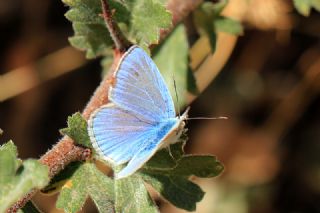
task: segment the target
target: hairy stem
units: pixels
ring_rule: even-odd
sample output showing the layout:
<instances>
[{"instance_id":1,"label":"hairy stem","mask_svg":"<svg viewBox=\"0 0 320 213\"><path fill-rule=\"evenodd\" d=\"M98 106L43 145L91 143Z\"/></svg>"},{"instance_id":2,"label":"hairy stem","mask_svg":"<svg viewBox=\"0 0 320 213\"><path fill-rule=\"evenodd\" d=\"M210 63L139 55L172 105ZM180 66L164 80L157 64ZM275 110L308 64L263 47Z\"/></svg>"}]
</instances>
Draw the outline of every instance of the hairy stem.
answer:
<instances>
[{"instance_id":1,"label":"hairy stem","mask_svg":"<svg viewBox=\"0 0 320 213\"><path fill-rule=\"evenodd\" d=\"M125 51L132 45L123 35L118 26L112 17L113 15L108 3L107 0L101 0L102 9L103 13L103 17L105 21L106 25L113 40L115 44L115 48L120 51Z\"/></svg>"}]
</instances>

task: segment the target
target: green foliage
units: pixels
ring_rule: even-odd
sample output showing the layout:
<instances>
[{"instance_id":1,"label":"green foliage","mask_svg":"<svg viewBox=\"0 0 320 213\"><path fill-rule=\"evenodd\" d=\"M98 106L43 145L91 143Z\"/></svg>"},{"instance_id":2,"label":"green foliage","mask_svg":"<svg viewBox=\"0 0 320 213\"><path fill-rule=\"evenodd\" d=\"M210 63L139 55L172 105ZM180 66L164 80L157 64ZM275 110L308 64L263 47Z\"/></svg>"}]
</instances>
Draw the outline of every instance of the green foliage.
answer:
<instances>
[{"instance_id":1,"label":"green foliage","mask_svg":"<svg viewBox=\"0 0 320 213\"><path fill-rule=\"evenodd\" d=\"M86 147L92 147L89 136L88 137L87 126L87 122L82 116L79 112L78 112L68 117L68 122L67 120L68 126L69 127L60 130L61 133L65 135L67 135L71 138L78 144L82 145Z\"/></svg>"},{"instance_id":2,"label":"green foliage","mask_svg":"<svg viewBox=\"0 0 320 213\"><path fill-rule=\"evenodd\" d=\"M313 8L320 12L320 0L293 0L295 8L296 8L299 13L305 16L309 16L310 14L311 9Z\"/></svg>"},{"instance_id":3,"label":"green foliage","mask_svg":"<svg viewBox=\"0 0 320 213\"><path fill-rule=\"evenodd\" d=\"M218 3L206 2L201 5L198 10L195 11L194 16L194 21L197 27L199 32L206 35L209 39L211 47L211 51L214 52L216 48L217 31L220 31L235 35L241 35L243 32L243 28L240 22L221 15L223 9L229 1L225 0Z\"/></svg>"},{"instance_id":4,"label":"green foliage","mask_svg":"<svg viewBox=\"0 0 320 213\"><path fill-rule=\"evenodd\" d=\"M154 189L158 191L164 198L177 207L184 209L188 211L194 211L196 208L196 203L202 200L204 193L199 186L190 181L186 178L181 177L177 176L169 176L165 175L149 174L147 173L142 175L143 179L151 185L152 185Z\"/></svg>"},{"instance_id":5,"label":"green foliage","mask_svg":"<svg viewBox=\"0 0 320 213\"><path fill-rule=\"evenodd\" d=\"M182 150L185 142L181 142L171 146L171 155L167 150L163 150L157 153L154 159L159 159L158 164L152 158L138 174L145 181L151 185L167 200L177 207L190 211L194 211L196 208L196 203L202 200L204 193L199 186L189 180L189 177L193 175L199 177L207 178L219 175L223 169L222 165L214 156L184 155ZM169 163L165 165L159 160L162 159Z\"/></svg>"},{"instance_id":6,"label":"green foliage","mask_svg":"<svg viewBox=\"0 0 320 213\"><path fill-rule=\"evenodd\" d=\"M112 212L115 207L116 212L158 212L157 208L150 197L145 187L144 182L146 182L153 186L163 197L176 206L191 211L196 209L196 203L203 199L204 193L199 186L189 180L189 176L208 177L214 177L222 172L223 166L212 156L185 155L183 149L187 137L183 136L180 142L173 145L169 149L163 149L156 153L154 157L146 163L142 169L130 177L119 180L114 180L110 179L97 170L94 164L90 163L74 163L68 166L66 170L57 175L43 191L48 193L49 192L62 189L56 206L63 209L67 212L75 212L79 211L88 197L92 198L100 212ZM68 118L68 127L62 130L63 133L68 135L80 144L88 146L89 140L86 121L82 117L80 113L76 113ZM182 32L183 28L179 28L166 43L172 45L179 40L179 36ZM167 53L162 48L157 54L164 54ZM163 46L168 49L168 54L171 47ZM113 168L116 172L121 168Z\"/></svg>"},{"instance_id":7,"label":"green foliage","mask_svg":"<svg viewBox=\"0 0 320 213\"><path fill-rule=\"evenodd\" d=\"M86 50L86 58L94 58L98 56L107 54L108 49L112 46L113 42L107 29L103 19L101 16L102 12L100 0L63 0L64 3L70 6L70 10L65 14L66 18L71 21L74 31L74 36L69 39L70 43L75 47L81 50ZM113 0L109 0L110 6L111 9L116 11L114 15L115 21L120 22L128 22L129 14L127 10L122 4L117 2Z\"/></svg>"},{"instance_id":8,"label":"green foliage","mask_svg":"<svg viewBox=\"0 0 320 213\"><path fill-rule=\"evenodd\" d=\"M148 183L164 197L164 198L177 207L190 211L196 210L196 203L202 200L204 193L199 186L189 180L189 177L193 175L200 177L212 177L216 176L222 172L223 166L212 156L184 155L183 151L184 141L173 145L171 145L170 152L165 149L161 150L138 172L136 174L124 179L117 180L115 181L116 207L117 212L157 212L157 208L150 199L143 183L144 181Z\"/></svg>"},{"instance_id":9,"label":"green foliage","mask_svg":"<svg viewBox=\"0 0 320 213\"><path fill-rule=\"evenodd\" d=\"M115 204L116 212L133 213L142 213L146 212L150 213L154 213L158 212L158 210L152 199L150 197L141 178L137 175L133 175L127 178L118 180L115 181L115 189L116 199Z\"/></svg>"},{"instance_id":10,"label":"green foliage","mask_svg":"<svg viewBox=\"0 0 320 213\"><path fill-rule=\"evenodd\" d=\"M231 34L235 35L239 35L243 34L243 28L240 22L237 21L226 17L220 16L221 17L217 17L214 23L214 26L217 31L225 32Z\"/></svg>"},{"instance_id":11,"label":"green foliage","mask_svg":"<svg viewBox=\"0 0 320 213\"><path fill-rule=\"evenodd\" d=\"M185 106L187 102L186 97L186 88L188 88L188 84L196 86L193 78L191 81L188 78L194 74L188 72L192 72L188 67L188 52L189 52L187 40L184 29L183 25L179 25L159 48L156 55L154 57L154 61L163 75L168 86L171 94L175 103L177 110ZM175 91L173 80L178 86ZM176 94L180 98L178 103L176 98Z\"/></svg>"},{"instance_id":12,"label":"green foliage","mask_svg":"<svg viewBox=\"0 0 320 213\"><path fill-rule=\"evenodd\" d=\"M30 159L23 162L17 158L17 150L15 146L12 141L8 142L0 147L0 208L0 212L4 212L9 207L32 189L37 188L41 188L45 186L49 182L48 171L47 166L43 165L36 160L32 160Z\"/></svg>"},{"instance_id":13,"label":"green foliage","mask_svg":"<svg viewBox=\"0 0 320 213\"><path fill-rule=\"evenodd\" d=\"M179 140L182 140L172 145L166 149L162 149L157 152L144 166L143 168L149 170L153 170L160 169L158 170L166 169L170 169L174 168L177 164L176 163L176 159L180 159L183 155L184 153L183 148L185 144L186 138L182 139Z\"/></svg>"},{"instance_id":14,"label":"green foliage","mask_svg":"<svg viewBox=\"0 0 320 213\"><path fill-rule=\"evenodd\" d=\"M192 175L203 178L214 177L221 173L223 169L223 166L218 162L214 156L206 155L184 155L184 156L177 160L176 159L176 163L175 167L166 169L162 168L161 169L157 168L150 168L145 172L150 173L159 174L171 176L173 175L175 176L179 176L188 177Z\"/></svg>"},{"instance_id":15,"label":"green foliage","mask_svg":"<svg viewBox=\"0 0 320 213\"><path fill-rule=\"evenodd\" d=\"M117 180L110 179L99 171L93 163L82 163L78 162L70 165L53 179L50 185L43 191L47 192L54 189L57 189L57 185L63 187L57 202L57 207L63 209L67 212L76 212L80 210L88 197L92 198L100 212L123 212L127 213L136 212L158 212L158 208L154 203L145 187L144 182L149 183L156 190L167 200L177 207L191 211L196 209L196 203L203 199L204 193L199 186L189 180L189 176L206 177L214 177L222 172L223 166L212 156L185 155L183 149L186 137L180 142L175 144L170 147L170 153L168 149L163 149L156 153L154 157L141 169L135 174L129 177L123 179ZM115 172L119 171L122 167L113 168Z\"/></svg>"},{"instance_id":16,"label":"green foliage","mask_svg":"<svg viewBox=\"0 0 320 213\"><path fill-rule=\"evenodd\" d=\"M130 7L132 22L131 21L130 37L136 40L139 45L145 49L151 44L158 43L159 39L159 30L162 29L169 28L171 25L171 14L166 11L165 7L161 4L153 0L135 0L127 4L131 6Z\"/></svg>"},{"instance_id":17,"label":"green foliage","mask_svg":"<svg viewBox=\"0 0 320 213\"><path fill-rule=\"evenodd\" d=\"M135 42L146 49L150 44L157 43L159 39L159 31L163 28L167 28L171 26L171 15L159 1L151 0L136 0L124 1L108 0L110 7L114 14L113 18L121 28L126 37ZM71 21L74 29L74 36L69 39L71 45L81 50L85 50L87 58L91 58L108 55L109 49L113 46L113 42L107 29L101 14L102 12L100 0L63 0L64 3L71 7L70 9L66 14L67 19Z\"/></svg>"},{"instance_id":18,"label":"green foliage","mask_svg":"<svg viewBox=\"0 0 320 213\"><path fill-rule=\"evenodd\" d=\"M94 201L100 213L101 212L113 212L113 202L114 196L113 181L106 176L96 168L94 164L90 163L84 163L77 169L63 187L57 202L56 207L62 209L67 212L77 212L81 209L89 195L93 201Z\"/></svg>"}]
</instances>

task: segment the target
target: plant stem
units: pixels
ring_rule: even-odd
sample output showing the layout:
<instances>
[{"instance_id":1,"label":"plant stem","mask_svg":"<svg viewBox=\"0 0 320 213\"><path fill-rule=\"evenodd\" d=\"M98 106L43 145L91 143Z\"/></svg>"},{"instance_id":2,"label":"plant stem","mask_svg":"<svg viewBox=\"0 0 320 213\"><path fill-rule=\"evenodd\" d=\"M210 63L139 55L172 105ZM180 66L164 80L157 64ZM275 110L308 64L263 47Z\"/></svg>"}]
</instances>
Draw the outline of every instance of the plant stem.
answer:
<instances>
[{"instance_id":1,"label":"plant stem","mask_svg":"<svg viewBox=\"0 0 320 213\"><path fill-rule=\"evenodd\" d=\"M115 44L115 48L121 52L125 52L132 44L124 37L120 29L117 24L112 17L113 15L112 11L111 11L108 3L107 0L101 0L102 9L103 13L103 17L105 21L106 25L113 40Z\"/></svg>"}]
</instances>

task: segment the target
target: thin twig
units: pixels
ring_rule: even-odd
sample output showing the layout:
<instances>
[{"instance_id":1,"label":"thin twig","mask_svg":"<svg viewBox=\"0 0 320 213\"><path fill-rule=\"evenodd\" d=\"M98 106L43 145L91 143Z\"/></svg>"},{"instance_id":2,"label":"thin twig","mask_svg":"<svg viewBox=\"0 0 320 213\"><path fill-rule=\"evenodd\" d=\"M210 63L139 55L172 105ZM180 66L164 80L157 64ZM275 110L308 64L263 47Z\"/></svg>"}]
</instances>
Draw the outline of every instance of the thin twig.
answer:
<instances>
[{"instance_id":1,"label":"thin twig","mask_svg":"<svg viewBox=\"0 0 320 213\"><path fill-rule=\"evenodd\" d=\"M121 31L116 23L112 17L113 15L111 11L108 3L107 0L101 0L102 9L103 13L103 17L105 21L106 25L113 40L115 44L116 49L120 51L125 51L132 45L123 35Z\"/></svg>"},{"instance_id":2,"label":"thin twig","mask_svg":"<svg viewBox=\"0 0 320 213\"><path fill-rule=\"evenodd\" d=\"M108 102L108 97L107 97L109 86L112 81L113 75L120 58L127 48L127 43L121 38L122 34L119 34L115 22L112 21L112 17L108 5L105 0L100 0L105 3L107 7L103 6L103 11L107 9L104 15L106 22L106 24L114 40L115 44L114 59L113 64L108 73L108 75L104 78L85 108L82 114L85 119L88 119L91 113L96 109ZM49 177L53 177L66 167L70 163L74 161L82 161L84 155L87 151L86 149L75 145L70 137L63 137L54 147L41 157L40 162L48 166L49 168ZM201 0L171 0L168 2L167 9L172 13L173 19L173 25L171 29L167 30L161 30L160 35L161 40L163 40L175 26L179 23L203 1ZM38 190L33 190L26 195L9 209L7 212L13 213L17 212L19 208L23 207L35 194Z\"/></svg>"}]
</instances>

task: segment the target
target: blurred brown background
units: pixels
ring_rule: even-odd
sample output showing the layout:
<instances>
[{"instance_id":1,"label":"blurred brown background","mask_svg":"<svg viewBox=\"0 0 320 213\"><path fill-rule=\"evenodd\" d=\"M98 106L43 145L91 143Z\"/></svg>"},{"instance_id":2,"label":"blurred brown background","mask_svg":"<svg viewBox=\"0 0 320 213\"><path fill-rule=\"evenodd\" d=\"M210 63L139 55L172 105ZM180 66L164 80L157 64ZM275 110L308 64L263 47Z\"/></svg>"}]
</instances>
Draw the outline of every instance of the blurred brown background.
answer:
<instances>
[{"instance_id":1,"label":"blurred brown background","mask_svg":"<svg viewBox=\"0 0 320 213\"><path fill-rule=\"evenodd\" d=\"M260 0L231 0L226 12L245 23L245 34L239 38L230 58L217 77L191 106L190 117L208 116L228 116L228 120L205 121L195 120L188 122L189 134L188 153L212 153L225 164L225 172L220 177L212 179L195 179L207 193L203 202L198 205L198 212L217 213L238 213L291 212L312 213L320 212L320 42L320 14L313 11L309 17L303 17L294 10L291 1L275 0L264 1ZM72 35L71 25L63 16L67 9L60 1L12 0L0 2L0 102L0 128L4 130L1 142L12 139L17 146L21 158L37 158L48 150L60 137L58 130L66 125L67 116L82 110L101 79L100 64L98 60L86 61L82 53L69 47L67 38ZM162 212L182 212L162 201L160 205ZM48 213L54 204L46 203ZM47 196L38 199L53 200Z\"/></svg>"}]
</instances>

